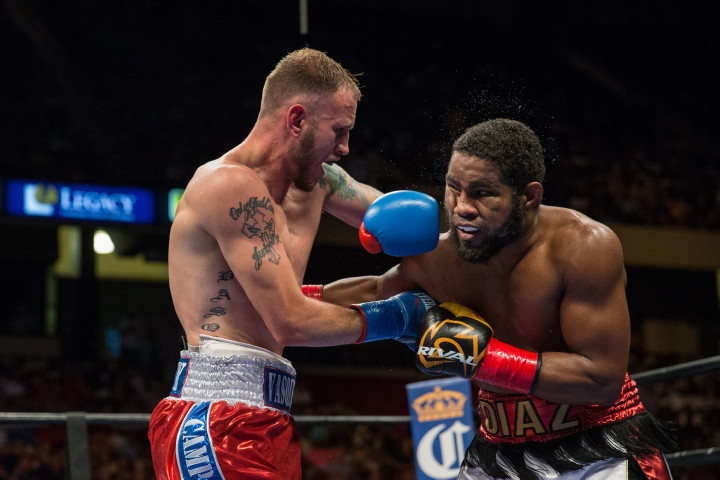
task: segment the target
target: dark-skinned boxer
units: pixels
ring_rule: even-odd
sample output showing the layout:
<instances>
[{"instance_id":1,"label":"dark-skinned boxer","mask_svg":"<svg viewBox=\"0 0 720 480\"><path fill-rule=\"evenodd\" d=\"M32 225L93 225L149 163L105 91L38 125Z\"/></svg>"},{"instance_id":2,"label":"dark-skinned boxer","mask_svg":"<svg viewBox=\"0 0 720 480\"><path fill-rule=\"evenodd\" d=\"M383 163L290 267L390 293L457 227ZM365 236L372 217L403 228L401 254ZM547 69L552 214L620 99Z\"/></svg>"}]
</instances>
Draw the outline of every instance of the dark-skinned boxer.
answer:
<instances>
[{"instance_id":1,"label":"dark-skinned boxer","mask_svg":"<svg viewBox=\"0 0 720 480\"><path fill-rule=\"evenodd\" d=\"M479 388L478 411L481 422L473 443L467 450L459 479L646 479L667 480L670 476L663 454L676 447L668 426L644 410L634 383L627 374L630 343L630 321L625 289L626 279L621 242L610 228L572 209L541 205L545 167L542 147L535 133L521 122L497 118L471 127L455 141L445 177L445 206L449 229L441 234L437 247L428 253L402 258L399 264L382 275L344 279L325 286L324 299L340 305L389 297L403 291L422 289L442 305L428 314L417 338L419 367L426 373L460 375L474 380Z\"/></svg>"}]
</instances>

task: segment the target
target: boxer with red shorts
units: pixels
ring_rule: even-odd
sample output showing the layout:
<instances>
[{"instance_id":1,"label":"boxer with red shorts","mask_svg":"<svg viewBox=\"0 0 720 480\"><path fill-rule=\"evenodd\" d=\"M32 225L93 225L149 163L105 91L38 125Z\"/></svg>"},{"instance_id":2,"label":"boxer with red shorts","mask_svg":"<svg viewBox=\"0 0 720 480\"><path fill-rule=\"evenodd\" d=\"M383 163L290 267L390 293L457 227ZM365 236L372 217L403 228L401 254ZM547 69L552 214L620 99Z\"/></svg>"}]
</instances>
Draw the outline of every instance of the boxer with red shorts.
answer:
<instances>
[{"instance_id":1,"label":"boxer with red shorts","mask_svg":"<svg viewBox=\"0 0 720 480\"><path fill-rule=\"evenodd\" d=\"M358 183L334 163L349 153L349 140L361 94L357 78L323 52L304 47L284 56L265 80L257 121L244 140L225 154L198 167L181 197L169 235L168 270L170 293L187 342L198 348L183 351L171 396L161 400L151 417L149 433L156 476L159 480L214 479L300 479L300 451L290 411L295 372L282 355L286 346L322 347L393 338L413 344L420 318L434 303L422 292L407 292L390 299L360 304L350 308L321 301L321 289L301 289L308 259L323 210L358 228L373 200L383 198L377 189ZM427 195L406 191L382 201L400 208L391 209L397 218L384 221L401 228L389 232L384 229L382 211L369 218L363 236L381 250L386 247L396 254L421 253L418 249L432 250L438 239L437 203ZM421 232L401 227L403 218L423 227ZM412 211L417 208L430 218L420 223ZM401 249L408 234L413 235L412 249Z\"/></svg>"},{"instance_id":2,"label":"boxer with red shorts","mask_svg":"<svg viewBox=\"0 0 720 480\"><path fill-rule=\"evenodd\" d=\"M156 472L166 472L159 477L170 480L205 479L248 479L287 480L300 479L300 448L290 411L295 383L295 370L288 360L262 348L213 337L201 336L199 349L182 351L171 395L157 405L152 414L149 436Z\"/></svg>"}]
</instances>

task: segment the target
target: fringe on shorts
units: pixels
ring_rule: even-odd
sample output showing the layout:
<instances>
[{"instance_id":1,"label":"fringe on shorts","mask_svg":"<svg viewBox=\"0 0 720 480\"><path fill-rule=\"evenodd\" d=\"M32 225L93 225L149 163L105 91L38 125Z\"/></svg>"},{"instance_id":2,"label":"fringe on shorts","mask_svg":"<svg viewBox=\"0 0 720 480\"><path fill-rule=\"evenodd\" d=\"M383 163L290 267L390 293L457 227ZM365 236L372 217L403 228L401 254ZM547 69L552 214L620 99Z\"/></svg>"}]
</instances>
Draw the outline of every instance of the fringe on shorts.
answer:
<instances>
[{"instance_id":1,"label":"fringe on shorts","mask_svg":"<svg viewBox=\"0 0 720 480\"><path fill-rule=\"evenodd\" d=\"M480 468L490 475L498 479L508 479L512 473L522 480L539 480L537 473L527 465L528 458L535 458L561 474L581 468L591 463L610 458L629 458L639 454L668 453L677 450L676 429L674 424L657 419L648 412L643 412L625 420L579 432L570 436L545 442L499 443L491 443L476 434L466 453L464 464L469 467Z\"/></svg>"}]
</instances>

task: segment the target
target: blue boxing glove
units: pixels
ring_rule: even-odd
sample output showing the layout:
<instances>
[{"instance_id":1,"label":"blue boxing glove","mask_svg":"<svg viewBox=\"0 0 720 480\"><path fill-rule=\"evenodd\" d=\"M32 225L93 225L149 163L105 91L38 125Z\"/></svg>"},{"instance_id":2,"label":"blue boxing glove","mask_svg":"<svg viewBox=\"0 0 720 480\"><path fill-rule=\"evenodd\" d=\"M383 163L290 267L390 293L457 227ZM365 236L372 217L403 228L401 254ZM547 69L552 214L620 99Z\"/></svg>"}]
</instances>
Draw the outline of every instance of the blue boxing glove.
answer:
<instances>
[{"instance_id":1,"label":"blue boxing glove","mask_svg":"<svg viewBox=\"0 0 720 480\"><path fill-rule=\"evenodd\" d=\"M434 249L438 243L439 233L439 211L437 202L434 198L424 193L407 190L401 190L385 194L376 199L369 207L365 214L359 233L361 243L366 250L371 253L378 253L383 252L389 255L400 257L416 255L428 252Z\"/></svg>"},{"instance_id":2,"label":"blue boxing glove","mask_svg":"<svg viewBox=\"0 0 720 480\"><path fill-rule=\"evenodd\" d=\"M419 290L404 292L384 300L362 303L349 306L358 310L363 314L365 322L363 334L355 343L361 343L386 339L394 339L406 344L414 351L415 349L416 337L419 325L428 310L437 305L436 301L424 292Z\"/></svg>"}]
</instances>

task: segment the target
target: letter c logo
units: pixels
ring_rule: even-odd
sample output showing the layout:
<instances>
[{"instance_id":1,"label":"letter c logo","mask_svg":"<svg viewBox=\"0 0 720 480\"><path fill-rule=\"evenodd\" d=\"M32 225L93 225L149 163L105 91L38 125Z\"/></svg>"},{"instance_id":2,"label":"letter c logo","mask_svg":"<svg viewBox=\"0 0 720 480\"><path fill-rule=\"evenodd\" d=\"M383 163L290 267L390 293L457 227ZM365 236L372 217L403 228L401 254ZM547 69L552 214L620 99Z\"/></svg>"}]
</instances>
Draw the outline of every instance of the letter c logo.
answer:
<instances>
[{"instance_id":1,"label":"letter c logo","mask_svg":"<svg viewBox=\"0 0 720 480\"><path fill-rule=\"evenodd\" d=\"M416 459L420 468L426 475L439 480L444 479L452 479L457 477L464 454L465 448L463 441L463 435L471 428L459 421L457 421L445 430L446 424L439 424L428 431L418 443ZM440 459L436 458L434 447L437 439L439 441Z\"/></svg>"}]
</instances>

